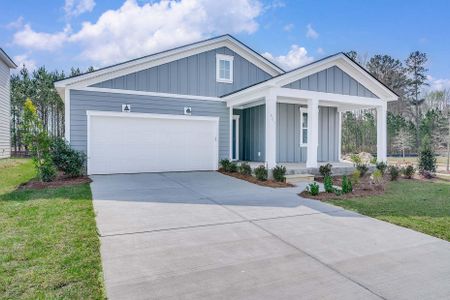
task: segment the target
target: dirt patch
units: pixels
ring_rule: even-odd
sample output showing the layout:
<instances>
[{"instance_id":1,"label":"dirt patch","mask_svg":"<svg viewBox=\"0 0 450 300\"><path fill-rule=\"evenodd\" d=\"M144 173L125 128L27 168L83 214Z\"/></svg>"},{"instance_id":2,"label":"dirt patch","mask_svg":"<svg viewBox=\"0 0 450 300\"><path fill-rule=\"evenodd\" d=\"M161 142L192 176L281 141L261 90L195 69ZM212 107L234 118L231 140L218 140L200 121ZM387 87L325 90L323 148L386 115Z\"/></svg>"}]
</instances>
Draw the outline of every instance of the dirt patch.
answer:
<instances>
[{"instance_id":1,"label":"dirt patch","mask_svg":"<svg viewBox=\"0 0 450 300\"><path fill-rule=\"evenodd\" d=\"M35 189L54 188L70 186L88 183L92 182L92 181L89 177L85 176L75 178L71 178L63 176L58 176L54 181L50 182L44 182L33 180L30 181L23 184L18 188L23 189Z\"/></svg>"},{"instance_id":2,"label":"dirt patch","mask_svg":"<svg viewBox=\"0 0 450 300\"><path fill-rule=\"evenodd\" d=\"M275 188L280 188L293 187L295 186L291 184L286 182L279 182L269 179L266 181L261 181L254 177L249 175L245 175L237 172L225 172L221 170L219 170L220 173L236 178L247 181L251 183L263 186Z\"/></svg>"}]
</instances>

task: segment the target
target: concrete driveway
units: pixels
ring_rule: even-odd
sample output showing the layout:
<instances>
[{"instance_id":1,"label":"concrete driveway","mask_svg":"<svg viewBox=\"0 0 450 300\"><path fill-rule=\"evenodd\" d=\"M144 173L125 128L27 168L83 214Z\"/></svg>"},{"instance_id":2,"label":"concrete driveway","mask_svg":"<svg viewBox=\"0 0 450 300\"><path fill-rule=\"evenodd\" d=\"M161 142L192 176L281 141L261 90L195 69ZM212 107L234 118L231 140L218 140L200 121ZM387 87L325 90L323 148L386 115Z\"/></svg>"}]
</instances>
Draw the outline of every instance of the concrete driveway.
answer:
<instances>
[{"instance_id":1,"label":"concrete driveway","mask_svg":"<svg viewBox=\"0 0 450 300\"><path fill-rule=\"evenodd\" d=\"M296 188L274 189L261 187L214 172L114 175L93 176L92 188L98 229L101 236L101 251L107 294L110 299L159 299L164 298L204 299L450 299L450 243L410 230L366 217L323 203L298 197Z\"/></svg>"}]
</instances>

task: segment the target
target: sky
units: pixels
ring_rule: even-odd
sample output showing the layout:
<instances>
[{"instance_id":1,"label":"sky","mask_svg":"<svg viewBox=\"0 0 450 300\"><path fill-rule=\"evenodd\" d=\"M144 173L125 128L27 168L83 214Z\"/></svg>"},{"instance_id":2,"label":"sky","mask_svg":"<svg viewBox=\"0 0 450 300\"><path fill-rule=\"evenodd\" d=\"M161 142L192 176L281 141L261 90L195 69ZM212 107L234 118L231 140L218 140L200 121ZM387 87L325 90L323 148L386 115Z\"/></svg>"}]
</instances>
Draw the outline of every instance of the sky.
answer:
<instances>
[{"instance_id":1,"label":"sky","mask_svg":"<svg viewBox=\"0 0 450 300\"><path fill-rule=\"evenodd\" d=\"M229 33L286 70L305 64L336 52L356 50L363 60L376 54L387 54L404 61L411 52L417 50L427 53L429 59L427 64L430 89L450 88L450 0L370 0L328 0L182 0L176 1L158 0L50 0L46 1L26 0L0 0L0 45L18 65L33 69L44 66L48 69L69 71L72 66L85 70L90 66L98 68L222 34Z\"/></svg>"}]
</instances>

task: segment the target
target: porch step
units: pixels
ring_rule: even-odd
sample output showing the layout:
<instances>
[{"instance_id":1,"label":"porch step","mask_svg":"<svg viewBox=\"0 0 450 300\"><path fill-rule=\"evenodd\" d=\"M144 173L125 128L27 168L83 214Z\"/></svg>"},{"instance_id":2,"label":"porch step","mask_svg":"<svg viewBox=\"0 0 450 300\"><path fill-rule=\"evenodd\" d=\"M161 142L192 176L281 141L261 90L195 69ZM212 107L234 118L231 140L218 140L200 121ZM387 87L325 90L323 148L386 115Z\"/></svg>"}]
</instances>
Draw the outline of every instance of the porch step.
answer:
<instances>
[{"instance_id":1,"label":"porch step","mask_svg":"<svg viewBox=\"0 0 450 300\"><path fill-rule=\"evenodd\" d=\"M313 182L314 180L314 175L310 174L293 174L289 175L285 175L286 179L287 182L293 184L300 182Z\"/></svg>"}]
</instances>

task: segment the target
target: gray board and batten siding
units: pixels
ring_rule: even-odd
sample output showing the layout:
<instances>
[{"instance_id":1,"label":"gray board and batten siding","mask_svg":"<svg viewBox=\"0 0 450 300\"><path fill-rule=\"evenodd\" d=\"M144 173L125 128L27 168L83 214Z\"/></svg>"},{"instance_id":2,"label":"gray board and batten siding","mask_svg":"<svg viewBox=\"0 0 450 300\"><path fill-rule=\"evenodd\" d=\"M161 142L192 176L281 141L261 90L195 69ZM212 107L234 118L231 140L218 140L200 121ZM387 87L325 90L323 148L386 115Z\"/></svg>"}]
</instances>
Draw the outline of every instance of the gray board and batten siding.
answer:
<instances>
[{"instance_id":1,"label":"gray board and batten siding","mask_svg":"<svg viewBox=\"0 0 450 300\"><path fill-rule=\"evenodd\" d=\"M277 163L295 163L306 162L306 146L300 146L300 105L295 104L277 103ZM234 110L234 115L240 115L240 149L239 156L241 160L265 162L265 105L261 105L241 110ZM319 136L318 161L338 161L338 115L337 108L319 106Z\"/></svg>"},{"instance_id":2,"label":"gray board and batten siding","mask_svg":"<svg viewBox=\"0 0 450 300\"><path fill-rule=\"evenodd\" d=\"M196 100L149 96L99 92L72 90L70 92L70 114L71 146L75 149L87 153L87 119L86 110L120 112L124 103L131 104L131 112L180 115L184 115L184 107L192 107L192 116L206 116L219 117L219 159L228 158L229 154L229 108L227 108L226 103L221 101Z\"/></svg>"},{"instance_id":3,"label":"gray board and batten siding","mask_svg":"<svg viewBox=\"0 0 450 300\"><path fill-rule=\"evenodd\" d=\"M378 96L375 95L360 83L336 66L331 67L298 80L292 82L284 86L287 88L305 90L347 95L375 98Z\"/></svg>"},{"instance_id":4,"label":"gray board and batten siding","mask_svg":"<svg viewBox=\"0 0 450 300\"><path fill-rule=\"evenodd\" d=\"M93 85L93 87L130 90L198 96L219 97L273 77L233 51L226 47L221 47L216 49L204 52L157 66L144 70L98 83ZM224 83L216 81L216 54L222 54L229 55L234 57L233 68L233 83Z\"/></svg>"}]
</instances>

